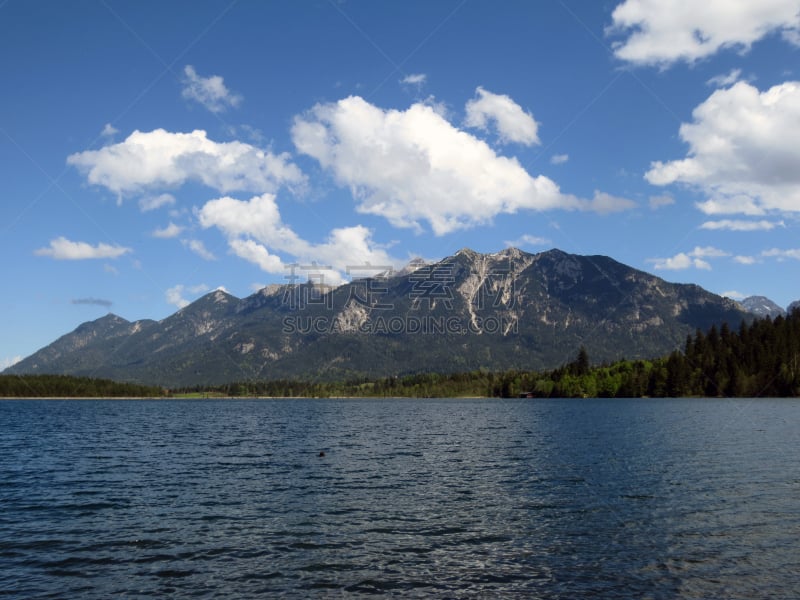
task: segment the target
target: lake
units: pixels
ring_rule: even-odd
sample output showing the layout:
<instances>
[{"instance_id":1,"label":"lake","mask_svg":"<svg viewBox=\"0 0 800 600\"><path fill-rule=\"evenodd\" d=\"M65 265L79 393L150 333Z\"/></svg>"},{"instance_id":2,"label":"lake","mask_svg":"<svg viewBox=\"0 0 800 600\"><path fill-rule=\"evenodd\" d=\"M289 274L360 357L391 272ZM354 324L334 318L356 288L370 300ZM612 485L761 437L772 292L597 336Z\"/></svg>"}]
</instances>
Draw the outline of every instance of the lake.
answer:
<instances>
[{"instance_id":1,"label":"lake","mask_svg":"<svg viewBox=\"0 0 800 600\"><path fill-rule=\"evenodd\" d=\"M791 399L521 400L294 399L290 400L0 401L0 596L16 598L218 598L367 596L384 593L408 597L663 598L795 598L800 585L800 401Z\"/></svg>"}]
</instances>

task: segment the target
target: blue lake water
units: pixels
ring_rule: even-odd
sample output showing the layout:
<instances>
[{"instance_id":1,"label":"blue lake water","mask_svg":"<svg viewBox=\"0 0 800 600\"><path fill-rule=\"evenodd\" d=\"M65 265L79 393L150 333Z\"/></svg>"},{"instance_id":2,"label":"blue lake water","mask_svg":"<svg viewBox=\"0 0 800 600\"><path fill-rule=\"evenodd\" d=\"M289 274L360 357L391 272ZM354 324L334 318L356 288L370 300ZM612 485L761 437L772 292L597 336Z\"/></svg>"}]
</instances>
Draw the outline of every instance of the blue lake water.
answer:
<instances>
[{"instance_id":1,"label":"blue lake water","mask_svg":"<svg viewBox=\"0 0 800 600\"><path fill-rule=\"evenodd\" d=\"M797 598L800 583L800 401L794 400L292 400L138 401L0 401L0 596L18 598L217 598L366 596L387 593L409 597L660 598Z\"/></svg>"}]
</instances>

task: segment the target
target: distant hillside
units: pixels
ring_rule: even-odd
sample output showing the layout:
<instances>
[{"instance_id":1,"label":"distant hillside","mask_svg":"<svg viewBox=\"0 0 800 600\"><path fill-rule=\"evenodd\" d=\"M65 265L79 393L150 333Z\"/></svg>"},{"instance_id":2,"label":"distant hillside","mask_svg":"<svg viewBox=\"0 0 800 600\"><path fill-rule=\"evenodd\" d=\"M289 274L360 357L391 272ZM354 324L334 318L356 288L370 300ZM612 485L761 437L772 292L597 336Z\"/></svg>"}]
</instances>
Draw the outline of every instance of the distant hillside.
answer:
<instances>
[{"instance_id":1,"label":"distant hillside","mask_svg":"<svg viewBox=\"0 0 800 600\"><path fill-rule=\"evenodd\" d=\"M577 256L554 250L532 255L513 248L492 254L480 254L466 248L436 264L422 265L385 277L360 280L329 290L306 285L272 286L241 300L221 291L214 291L162 321L127 321L113 314L85 324L5 371L11 373L55 373L97 377L174 387L272 379L331 380L402 375L426 372L450 373L476 370L549 369L565 363L583 345L594 361L657 357L683 346L687 335L726 321L734 326L750 317L734 302L708 292L695 285L673 284L603 256Z\"/></svg>"}]
</instances>

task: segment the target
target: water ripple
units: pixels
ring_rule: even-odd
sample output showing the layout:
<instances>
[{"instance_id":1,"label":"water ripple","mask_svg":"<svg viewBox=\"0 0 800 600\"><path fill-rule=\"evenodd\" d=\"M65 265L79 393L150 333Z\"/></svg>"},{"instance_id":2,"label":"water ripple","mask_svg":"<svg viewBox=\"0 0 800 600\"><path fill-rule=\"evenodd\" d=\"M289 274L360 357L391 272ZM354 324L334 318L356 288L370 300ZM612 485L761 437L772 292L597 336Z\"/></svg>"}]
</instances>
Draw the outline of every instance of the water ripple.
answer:
<instances>
[{"instance_id":1,"label":"water ripple","mask_svg":"<svg viewBox=\"0 0 800 600\"><path fill-rule=\"evenodd\" d=\"M393 400L0 402L0 596L18 598L80 597L89 599L115 597L230 598L400 595L405 597L670 598L793 598L800 584L800 470L795 453L800 444L800 402L788 400L541 401Z\"/></svg>"}]
</instances>

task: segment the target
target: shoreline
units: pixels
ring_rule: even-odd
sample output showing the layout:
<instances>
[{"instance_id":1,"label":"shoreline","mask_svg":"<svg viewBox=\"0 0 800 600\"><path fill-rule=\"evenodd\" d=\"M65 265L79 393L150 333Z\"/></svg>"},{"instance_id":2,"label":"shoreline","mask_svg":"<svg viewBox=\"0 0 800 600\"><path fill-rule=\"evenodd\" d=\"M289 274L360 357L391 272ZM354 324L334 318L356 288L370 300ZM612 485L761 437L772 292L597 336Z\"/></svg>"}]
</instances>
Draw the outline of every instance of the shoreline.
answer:
<instances>
[{"instance_id":1,"label":"shoreline","mask_svg":"<svg viewBox=\"0 0 800 600\"><path fill-rule=\"evenodd\" d=\"M127 401L146 400L158 401L163 400L280 400L314 399L318 400L359 399L375 400L392 399L424 400L435 399L450 399L454 400L473 399L488 399L507 400L513 398L497 398L486 396L450 396L446 397L396 396L322 396L318 397L312 396L217 396L203 397L147 396L136 397L132 396L119 397L83 396L43 396L39 397L33 396L18 397L12 396L0 396L0 401L23 400L71 400L75 401L106 400L123 400Z\"/></svg>"}]
</instances>

